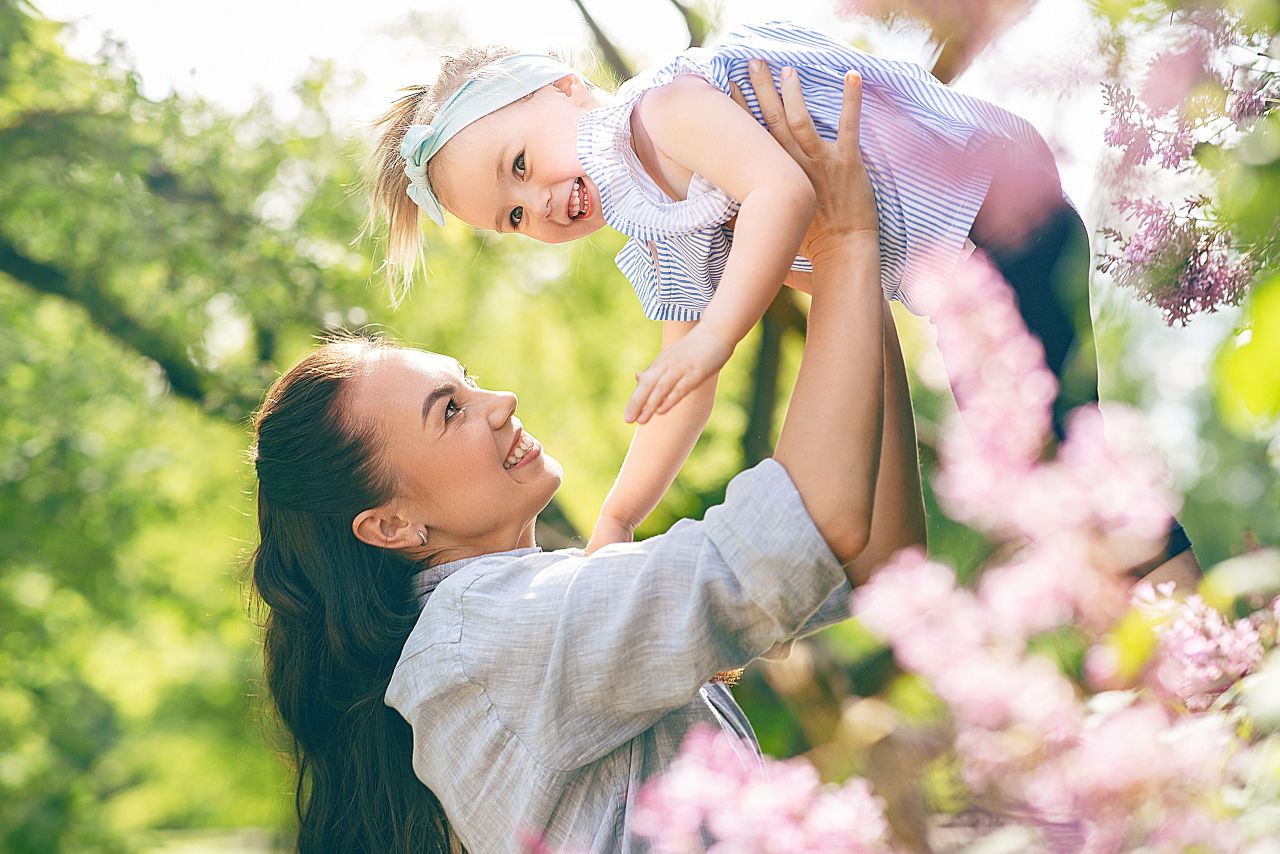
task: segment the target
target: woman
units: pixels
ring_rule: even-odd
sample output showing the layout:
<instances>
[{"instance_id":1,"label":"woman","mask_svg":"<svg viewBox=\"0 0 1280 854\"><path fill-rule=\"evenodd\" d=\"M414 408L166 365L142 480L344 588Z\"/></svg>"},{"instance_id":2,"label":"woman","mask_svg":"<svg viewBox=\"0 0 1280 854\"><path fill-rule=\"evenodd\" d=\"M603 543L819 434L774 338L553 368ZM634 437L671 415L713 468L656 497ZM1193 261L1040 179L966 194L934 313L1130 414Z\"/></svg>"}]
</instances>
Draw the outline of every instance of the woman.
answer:
<instances>
[{"instance_id":1,"label":"woman","mask_svg":"<svg viewBox=\"0 0 1280 854\"><path fill-rule=\"evenodd\" d=\"M273 386L256 420L260 544L253 561L254 584L270 610L265 640L268 686L296 745L301 851L516 851L530 838L575 850L636 850L645 846L630 833L629 817L640 782L668 765L689 727L702 722L733 732L758 752L749 724L723 684L707 680L847 611L848 590L897 548L923 541L923 510L905 372L879 284L875 208L857 145L860 87L849 85L839 140L832 146L818 140L793 79L779 100L761 81L772 132L811 176L820 208L802 251L814 261L813 300L803 362L775 456L732 480L723 505L644 542L607 547L588 557L580 551L541 552L534 543L534 521L560 484L561 469L517 419L515 395L478 388L449 357L356 339L328 344L302 360Z\"/></svg>"}]
</instances>

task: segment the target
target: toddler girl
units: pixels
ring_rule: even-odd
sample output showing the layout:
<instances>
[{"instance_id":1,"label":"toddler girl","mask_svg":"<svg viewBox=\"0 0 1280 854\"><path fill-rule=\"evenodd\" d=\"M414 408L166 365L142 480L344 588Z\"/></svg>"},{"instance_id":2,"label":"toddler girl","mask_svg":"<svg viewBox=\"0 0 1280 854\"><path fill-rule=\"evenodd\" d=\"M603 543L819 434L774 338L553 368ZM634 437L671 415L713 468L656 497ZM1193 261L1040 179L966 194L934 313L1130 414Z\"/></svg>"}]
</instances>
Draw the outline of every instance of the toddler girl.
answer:
<instances>
[{"instance_id":1,"label":"toddler girl","mask_svg":"<svg viewBox=\"0 0 1280 854\"><path fill-rule=\"evenodd\" d=\"M598 520L587 550L625 539L660 500L704 427L714 400L715 378L736 345L761 318L783 282L804 290L809 263L795 254L813 211L814 193L801 169L766 132L751 77L771 68L789 87L797 82L821 137L836 139L845 77L856 72L863 86L860 148L876 194L883 292L913 310L913 284L953 270L971 240L987 250L1023 299L1046 310L1024 314L1033 332L1045 340L1051 366L1060 376L1076 349L1075 321L1087 320L1088 241L1081 222L1062 194L1053 156L1031 124L1001 108L946 88L918 65L881 59L799 25L776 22L732 30L712 49L692 49L629 81L609 98L551 56L471 49L447 62L435 86L411 88L382 119L374 208L390 219L389 264L407 283L421 251L420 210L441 226L445 209L471 225L557 243L584 237L607 224L630 237L616 259L650 318L663 321L663 350L638 381L624 417L641 423ZM1063 382L1063 409L1097 397L1090 351L1078 383ZM737 86L748 110L730 99Z\"/></svg>"}]
</instances>

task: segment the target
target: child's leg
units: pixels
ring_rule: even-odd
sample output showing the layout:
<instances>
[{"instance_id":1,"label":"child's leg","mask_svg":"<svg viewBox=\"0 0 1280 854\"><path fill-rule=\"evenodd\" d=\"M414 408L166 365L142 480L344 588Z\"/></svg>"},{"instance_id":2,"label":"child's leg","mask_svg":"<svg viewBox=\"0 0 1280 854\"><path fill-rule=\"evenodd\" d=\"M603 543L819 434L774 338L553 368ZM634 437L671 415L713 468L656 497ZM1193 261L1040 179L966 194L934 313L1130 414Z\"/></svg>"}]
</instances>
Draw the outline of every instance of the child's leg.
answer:
<instances>
[{"instance_id":1,"label":"child's leg","mask_svg":"<svg viewBox=\"0 0 1280 854\"><path fill-rule=\"evenodd\" d=\"M1029 330L1042 342L1048 366L1059 379L1059 392L1053 408L1053 429L1059 441L1065 437L1064 418L1074 407L1098 401L1097 363L1089 305L1088 280L1092 261L1087 230L1077 212L1060 197L1052 204L1042 207L1039 223L1017 235L1004 227L996 211L1002 200L1021 187L1042 185L1044 177L1006 169L999 172L971 231L971 239L985 251L1014 290L1021 315ZM1191 544L1178 520L1173 520L1163 558L1145 571L1149 571L1191 548Z\"/></svg>"}]
</instances>

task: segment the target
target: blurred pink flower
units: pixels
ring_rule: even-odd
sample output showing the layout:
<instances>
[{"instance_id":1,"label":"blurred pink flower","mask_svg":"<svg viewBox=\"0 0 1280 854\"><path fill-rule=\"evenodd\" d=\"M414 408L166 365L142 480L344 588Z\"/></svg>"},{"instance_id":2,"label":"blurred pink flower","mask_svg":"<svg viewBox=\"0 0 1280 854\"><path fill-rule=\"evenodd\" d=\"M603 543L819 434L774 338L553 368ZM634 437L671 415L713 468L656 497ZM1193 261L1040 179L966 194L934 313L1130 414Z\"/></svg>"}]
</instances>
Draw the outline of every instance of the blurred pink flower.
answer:
<instances>
[{"instance_id":1,"label":"blurred pink flower","mask_svg":"<svg viewBox=\"0 0 1280 854\"><path fill-rule=\"evenodd\" d=\"M1120 669L1120 653L1112 646L1105 644L1098 644L1090 647L1086 654L1084 662L1084 677L1089 687L1095 691L1105 691L1116 690L1123 687Z\"/></svg>"},{"instance_id":2,"label":"blurred pink flower","mask_svg":"<svg viewBox=\"0 0 1280 854\"><path fill-rule=\"evenodd\" d=\"M1046 822L1082 822L1085 840L1081 851L1120 852L1155 843L1169 846L1158 850L1184 850L1186 846L1219 842L1223 828L1202 810L1202 797L1226 783L1226 761L1236 740L1223 717L1174 718L1164 708L1148 703L1138 703L1101 717L1083 730L1077 743L1027 777L1027 804Z\"/></svg>"},{"instance_id":3,"label":"blurred pink flower","mask_svg":"<svg viewBox=\"0 0 1280 854\"><path fill-rule=\"evenodd\" d=\"M1067 436L1053 461L1040 460L1049 436L1056 381L1043 362L1043 350L1022 324L1010 290L984 256L976 254L947 282L921 287L921 300L939 325L938 344L944 355L961 418L947 425L939 442L941 465L934 479L935 490L949 514L998 538L1027 541L1045 550L1018 563L1032 570L1018 581L1022 594L1010 590L1001 611L1013 618L1016 597L1026 603L1043 595L1042 608L1026 613L1024 631L1046 628L1048 620L1070 616L1061 606L1069 600L1081 613L1090 611L1090 599L1108 593L1095 580L1075 581L1093 569L1117 573L1150 557L1166 532L1172 495L1160 488L1162 472L1134 436L1142 432L1117 410L1114 441L1106 436L1097 408L1084 408L1070 416ZM1125 603L1117 589L1094 615L1116 617ZM1062 569L1065 561L1068 579L1054 579L1034 569L1037 560ZM987 603L997 603L996 593L984 593Z\"/></svg>"},{"instance_id":4,"label":"blurred pink flower","mask_svg":"<svg viewBox=\"0 0 1280 854\"><path fill-rule=\"evenodd\" d=\"M1216 79L1210 67L1209 45L1203 36L1193 35L1178 47L1160 54L1150 63L1142 89L1142 97L1147 107L1157 115L1162 114L1181 106L1194 88L1202 83Z\"/></svg>"},{"instance_id":5,"label":"blurred pink flower","mask_svg":"<svg viewBox=\"0 0 1280 854\"><path fill-rule=\"evenodd\" d=\"M1171 509L1181 504L1175 492L1165 486L1165 472L1146 440L1144 424L1138 415L1120 406L1109 407L1105 422L1101 411L1093 405L1078 408L1067 417L1067 435L1052 466L1060 472L1060 494L1072 494L1079 506L1087 508L1077 530L1065 534L1090 544L1089 564L1105 572L1119 573L1148 559L1162 545L1168 529ZM1061 534L1066 526L1056 528Z\"/></svg>"},{"instance_id":6,"label":"blurred pink flower","mask_svg":"<svg viewBox=\"0 0 1280 854\"><path fill-rule=\"evenodd\" d=\"M636 833L650 838L653 850L661 852L694 852L706 850L718 854L776 854L834 852L861 854L890 851L882 802L874 796L865 780L853 778L840 787L824 786L812 766L802 759L779 762L766 759L763 765L748 765L740 756L741 749L728 735L708 727L698 727L689 732L679 754L666 771L646 782L638 794L633 826Z\"/></svg>"},{"instance_id":7,"label":"blurred pink flower","mask_svg":"<svg viewBox=\"0 0 1280 854\"><path fill-rule=\"evenodd\" d=\"M1038 550L1027 550L1010 563L985 569L979 582L978 594L994 631L1006 637L1024 639L1070 622L1074 612L1074 596L1071 587L1071 577L1081 574L1082 567L1057 560Z\"/></svg>"}]
</instances>

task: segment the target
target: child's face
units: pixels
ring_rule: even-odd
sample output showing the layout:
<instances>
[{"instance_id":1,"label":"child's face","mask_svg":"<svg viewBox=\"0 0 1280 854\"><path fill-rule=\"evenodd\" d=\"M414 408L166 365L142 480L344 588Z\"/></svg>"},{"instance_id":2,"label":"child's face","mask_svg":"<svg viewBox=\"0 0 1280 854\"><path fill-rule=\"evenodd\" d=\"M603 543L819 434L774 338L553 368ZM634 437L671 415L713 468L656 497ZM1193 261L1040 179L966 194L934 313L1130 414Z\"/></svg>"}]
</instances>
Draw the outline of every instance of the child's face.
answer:
<instances>
[{"instance_id":1,"label":"child's face","mask_svg":"<svg viewBox=\"0 0 1280 854\"><path fill-rule=\"evenodd\" d=\"M503 108L474 122L454 136L433 159L430 177L444 208L475 228L521 233L545 243L560 243L587 236L604 225L597 188L584 173L575 154L578 118L598 103L580 79L567 76L534 92L532 96Z\"/></svg>"}]
</instances>

